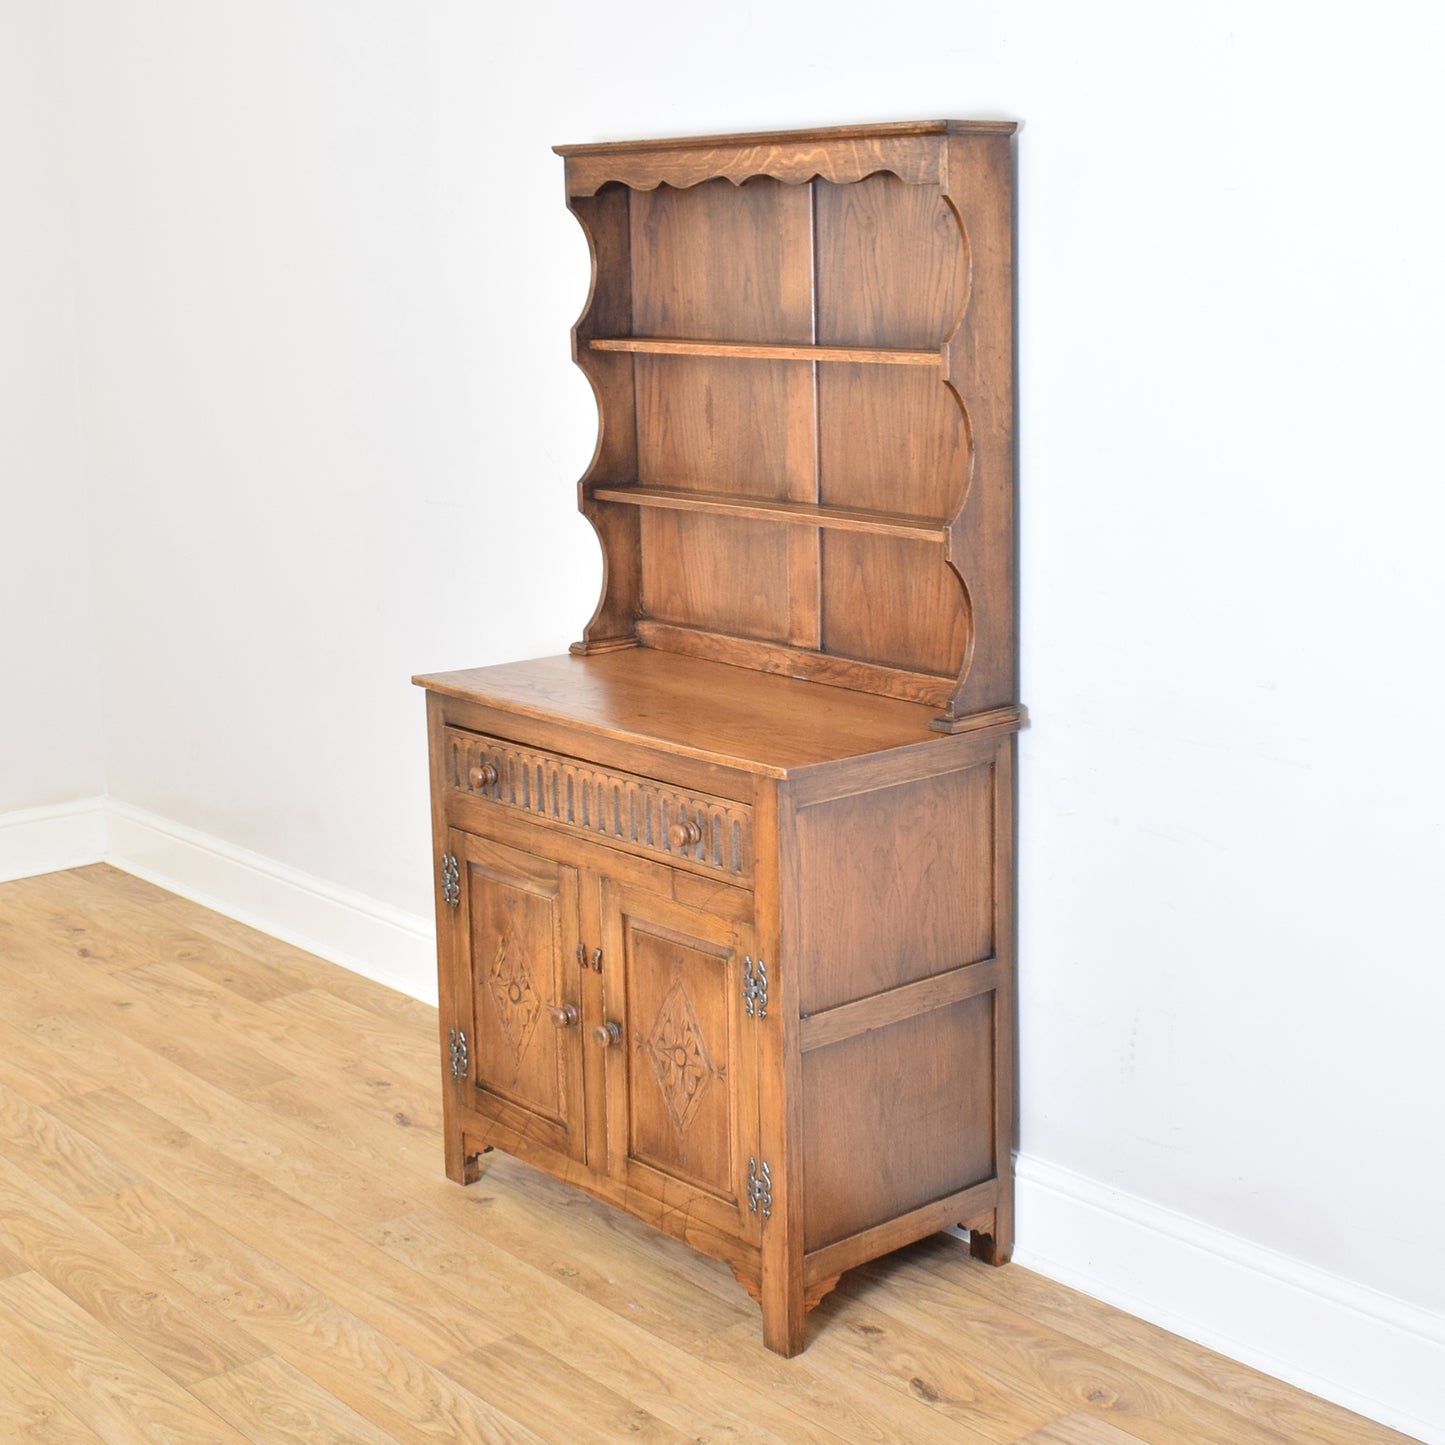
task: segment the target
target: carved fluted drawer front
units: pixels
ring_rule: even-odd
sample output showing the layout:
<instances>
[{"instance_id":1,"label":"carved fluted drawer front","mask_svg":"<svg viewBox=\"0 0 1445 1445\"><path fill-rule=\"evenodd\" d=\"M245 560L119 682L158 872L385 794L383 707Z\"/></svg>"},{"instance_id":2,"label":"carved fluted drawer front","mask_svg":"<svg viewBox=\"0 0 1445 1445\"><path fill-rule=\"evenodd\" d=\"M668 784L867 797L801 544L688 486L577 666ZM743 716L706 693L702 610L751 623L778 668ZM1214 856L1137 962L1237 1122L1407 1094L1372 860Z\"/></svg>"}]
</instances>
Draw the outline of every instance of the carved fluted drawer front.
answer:
<instances>
[{"instance_id":1,"label":"carved fluted drawer front","mask_svg":"<svg viewBox=\"0 0 1445 1445\"><path fill-rule=\"evenodd\" d=\"M447 787L474 797L483 798L624 847L702 867L734 880L749 880L752 874L751 807L743 804L677 788L644 777L455 728L446 729Z\"/></svg>"}]
</instances>

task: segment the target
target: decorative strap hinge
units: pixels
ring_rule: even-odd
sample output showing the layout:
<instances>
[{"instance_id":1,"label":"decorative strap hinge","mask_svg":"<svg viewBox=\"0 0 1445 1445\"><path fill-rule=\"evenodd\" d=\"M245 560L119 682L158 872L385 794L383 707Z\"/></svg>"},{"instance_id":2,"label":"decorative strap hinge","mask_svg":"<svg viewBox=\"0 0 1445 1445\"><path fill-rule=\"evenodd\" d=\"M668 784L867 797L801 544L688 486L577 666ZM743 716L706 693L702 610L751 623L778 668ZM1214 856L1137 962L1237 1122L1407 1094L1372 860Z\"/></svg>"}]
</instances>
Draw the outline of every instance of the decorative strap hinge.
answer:
<instances>
[{"instance_id":1,"label":"decorative strap hinge","mask_svg":"<svg viewBox=\"0 0 1445 1445\"><path fill-rule=\"evenodd\" d=\"M750 1156L747 1185L749 1211L756 1214L760 1213L763 1220L770 1219L772 1204L772 1188L770 1167L766 1161L759 1164L756 1158Z\"/></svg>"},{"instance_id":2,"label":"decorative strap hinge","mask_svg":"<svg viewBox=\"0 0 1445 1445\"><path fill-rule=\"evenodd\" d=\"M765 961L760 958L755 961L751 956L745 956L743 994L747 1016L762 1019L767 1017L768 989L768 979Z\"/></svg>"},{"instance_id":3,"label":"decorative strap hinge","mask_svg":"<svg viewBox=\"0 0 1445 1445\"><path fill-rule=\"evenodd\" d=\"M452 1078L462 1080L468 1077L469 1067L468 1040L465 1032L452 1028L450 1032L450 1057Z\"/></svg>"},{"instance_id":4,"label":"decorative strap hinge","mask_svg":"<svg viewBox=\"0 0 1445 1445\"><path fill-rule=\"evenodd\" d=\"M448 853L441 856L443 897L446 905L455 907L459 905L461 892L459 863L456 856Z\"/></svg>"}]
</instances>

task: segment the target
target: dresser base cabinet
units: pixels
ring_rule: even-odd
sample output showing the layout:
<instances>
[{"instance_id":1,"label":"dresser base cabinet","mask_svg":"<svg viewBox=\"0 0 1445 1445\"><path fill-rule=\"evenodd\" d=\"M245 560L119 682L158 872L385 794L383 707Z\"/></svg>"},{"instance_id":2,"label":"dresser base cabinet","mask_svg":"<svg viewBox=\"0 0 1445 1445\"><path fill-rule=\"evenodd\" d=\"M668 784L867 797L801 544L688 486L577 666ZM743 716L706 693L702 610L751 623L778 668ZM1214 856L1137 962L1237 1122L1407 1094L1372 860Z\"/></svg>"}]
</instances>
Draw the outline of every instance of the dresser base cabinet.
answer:
<instances>
[{"instance_id":1,"label":"dresser base cabinet","mask_svg":"<svg viewBox=\"0 0 1445 1445\"><path fill-rule=\"evenodd\" d=\"M806 1315L848 1269L949 1225L966 1226L974 1255L1001 1264L1011 1252L1015 1113L1014 756L1019 727L1013 425L1013 124L927 121L813 131L562 147L567 201L592 253L591 289L571 342L599 406L599 438L578 501L604 552L602 597L569 655L417 678L427 691L436 868L447 1174L466 1184L491 1148L513 1154L724 1261L761 1305L765 1343L787 1356L802 1350Z\"/></svg>"},{"instance_id":2,"label":"dresser base cabinet","mask_svg":"<svg viewBox=\"0 0 1445 1445\"><path fill-rule=\"evenodd\" d=\"M1014 1114L1013 722L944 738L929 733L925 708L858 697L913 725L911 743L852 757L835 735L808 743L815 762L767 761L767 728L735 757L700 760L654 716L625 717L622 701L648 695L644 652L596 658L566 657L429 679L441 945L441 1034L448 1174L462 1184L477 1178L482 1153L498 1147L724 1260L762 1306L766 1343L788 1356L803 1348L805 1313L852 1267L952 1224L969 1228L976 1255L1002 1263L1011 1251ZM748 702L805 732L831 710L834 689L692 661L685 691L707 682L720 713L726 687L747 680ZM609 736L578 716L611 684L615 692ZM544 674L547 700L510 712ZM576 708L556 679L571 676Z\"/></svg>"}]
</instances>

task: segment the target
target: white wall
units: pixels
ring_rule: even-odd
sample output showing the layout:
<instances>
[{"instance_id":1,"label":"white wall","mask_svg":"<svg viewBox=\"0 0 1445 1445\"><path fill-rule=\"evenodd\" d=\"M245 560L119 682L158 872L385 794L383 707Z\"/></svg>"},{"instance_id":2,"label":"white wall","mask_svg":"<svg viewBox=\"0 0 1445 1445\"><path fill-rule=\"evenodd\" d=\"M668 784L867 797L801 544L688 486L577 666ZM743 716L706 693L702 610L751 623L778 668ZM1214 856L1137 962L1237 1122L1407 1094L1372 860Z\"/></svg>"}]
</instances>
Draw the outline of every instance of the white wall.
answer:
<instances>
[{"instance_id":1,"label":"white wall","mask_svg":"<svg viewBox=\"0 0 1445 1445\"><path fill-rule=\"evenodd\" d=\"M0 11L0 815L71 802L104 791L104 746L100 714L89 527L76 406L73 291L54 100L47 73L52 54L33 6Z\"/></svg>"},{"instance_id":2,"label":"white wall","mask_svg":"<svg viewBox=\"0 0 1445 1445\"><path fill-rule=\"evenodd\" d=\"M586 290L586 249L564 206L554 142L943 115L1020 117L1024 684L1035 722L1021 747L1024 1152L1394 1297L1445 1313L1440 1106L1445 1099L1440 710L1441 371L1439 15L1420 7L1090 5L740 5L727 12L656 2L536 7L336 0L60 0L53 45L66 64L88 463L93 477L112 792L119 798L420 915L430 906L420 699L409 673L561 650L590 613L600 572L595 543L572 509L596 419L565 339Z\"/></svg>"}]
</instances>

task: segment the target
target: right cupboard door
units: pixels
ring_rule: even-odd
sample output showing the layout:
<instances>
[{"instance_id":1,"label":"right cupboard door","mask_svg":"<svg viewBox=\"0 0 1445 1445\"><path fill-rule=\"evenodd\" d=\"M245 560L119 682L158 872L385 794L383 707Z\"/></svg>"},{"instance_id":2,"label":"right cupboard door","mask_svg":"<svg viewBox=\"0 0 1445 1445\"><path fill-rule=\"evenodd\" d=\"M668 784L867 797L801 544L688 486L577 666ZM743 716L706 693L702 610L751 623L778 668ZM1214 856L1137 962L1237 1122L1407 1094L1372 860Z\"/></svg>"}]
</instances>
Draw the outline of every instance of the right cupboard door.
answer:
<instances>
[{"instance_id":1,"label":"right cupboard door","mask_svg":"<svg viewBox=\"0 0 1445 1445\"><path fill-rule=\"evenodd\" d=\"M757 1242L763 1199L749 1196L749 1177L759 1172L756 1016L748 1016L744 997L745 963L753 947L748 924L689 907L607 878L600 884L605 939L604 1004L608 1024L615 1024L616 1039L606 1050L609 1171L627 1186L730 1236Z\"/></svg>"}]
</instances>

